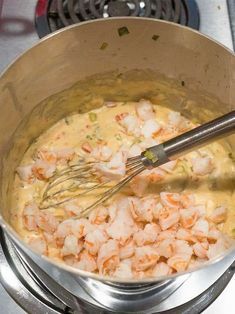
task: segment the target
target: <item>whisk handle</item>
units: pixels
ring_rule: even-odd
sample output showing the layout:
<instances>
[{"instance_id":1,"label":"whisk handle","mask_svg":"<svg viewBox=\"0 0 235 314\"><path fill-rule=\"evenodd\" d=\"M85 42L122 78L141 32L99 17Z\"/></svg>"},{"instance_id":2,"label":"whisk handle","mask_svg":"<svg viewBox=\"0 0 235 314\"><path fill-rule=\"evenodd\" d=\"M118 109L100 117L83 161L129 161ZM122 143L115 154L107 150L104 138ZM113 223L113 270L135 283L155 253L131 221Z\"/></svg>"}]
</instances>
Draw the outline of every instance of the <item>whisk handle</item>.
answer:
<instances>
[{"instance_id":1,"label":"whisk handle","mask_svg":"<svg viewBox=\"0 0 235 314\"><path fill-rule=\"evenodd\" d=\"M235 132L235 110L220 117L206 123L189 131L167 141L159 145L151 147L142 153L142 162L147 168L151 168L156 167L170 160L172 160L200 147L227 135L231 134Z\"/></svg>"}]
</instances>

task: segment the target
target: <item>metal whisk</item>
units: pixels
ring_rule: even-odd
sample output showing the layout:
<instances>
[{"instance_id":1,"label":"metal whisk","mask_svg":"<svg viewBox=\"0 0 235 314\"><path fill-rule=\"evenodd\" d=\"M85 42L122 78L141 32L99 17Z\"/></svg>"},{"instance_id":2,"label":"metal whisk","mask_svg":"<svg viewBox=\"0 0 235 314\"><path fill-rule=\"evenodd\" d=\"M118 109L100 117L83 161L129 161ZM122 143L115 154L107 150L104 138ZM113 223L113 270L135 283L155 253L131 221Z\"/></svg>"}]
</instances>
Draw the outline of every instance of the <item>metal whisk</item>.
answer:
<instances>
[{"instance_id":1,"label":"metal whisk","mask_svg":"<svg viewBox=\"0 0 235 314\"><path fill-rule=\"evenodd\" d=\"M112 184L112 180L102 180L100 175L95 168L96 162L86 162L85 158L80 158L76 165L72 165L52 177L48 183L42 197L41 209L58 206L94 191L96 191L96 200L81 211L80 215L74 218L84 217L94 208L107 200L121 189L137 175L146 169L151 169L159 166L184 154L219 138L235 132L235 110L227 114L191 130L167 141L163 143L149 148L143 152L138 156L132 158L128 158L126 164L126 174L124 178L116 184ZM63 187L63 183L67 183L70 181L69 187ZM62 201L60 196L63 196Z\"/></svg>"}]
</instances>

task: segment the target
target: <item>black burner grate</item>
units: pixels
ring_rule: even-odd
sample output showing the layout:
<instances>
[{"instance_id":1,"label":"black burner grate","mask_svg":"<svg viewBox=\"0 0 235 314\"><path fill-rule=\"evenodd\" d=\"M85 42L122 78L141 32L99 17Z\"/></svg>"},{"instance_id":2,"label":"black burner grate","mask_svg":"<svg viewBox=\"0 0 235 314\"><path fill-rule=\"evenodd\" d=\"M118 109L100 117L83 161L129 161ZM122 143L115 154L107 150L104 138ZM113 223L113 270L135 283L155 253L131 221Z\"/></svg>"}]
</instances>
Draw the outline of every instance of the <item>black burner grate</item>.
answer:
<instances>
[{"instance_id":1,"label":"black burner grate","mask_svg":"<svg viewBox=\"0 0 235 314\"><path fill-rule=\"evenodd\" d=\"M40 38L54 31L70 25L93 19L123 16L136 16L160 19L170 21L196 29L199 29L199 12L195 0L126 0L128 1L120 0L38 0L35 20L37 32Z\"/></svg>"}]
</instances>

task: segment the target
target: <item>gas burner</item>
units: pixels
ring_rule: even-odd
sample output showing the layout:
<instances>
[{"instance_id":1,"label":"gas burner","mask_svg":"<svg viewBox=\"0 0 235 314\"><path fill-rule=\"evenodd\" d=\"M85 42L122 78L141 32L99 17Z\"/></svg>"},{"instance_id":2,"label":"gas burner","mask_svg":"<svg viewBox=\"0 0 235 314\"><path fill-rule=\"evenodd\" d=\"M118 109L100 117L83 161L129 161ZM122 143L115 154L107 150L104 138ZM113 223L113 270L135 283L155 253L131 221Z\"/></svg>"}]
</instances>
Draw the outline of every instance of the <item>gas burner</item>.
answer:
<instances>
[{"instance_id":1,"label":"gas burner","mask_svg":"<svg viewBox=\"0 0 235 314\"><path fill-rule=\"evenodd\" d=\"M169 21L190 27L195 29L199 29L199 12L195 0L112 0L38 0L36 8L35 21L37 31L40 38L41 38L50 33L69 25L80 23L84 21L92 20L101 18L105 18L123 16L145 17Z\"/></svg>"},{"instance_id":2,"label":"gas burner","mask_svg":"<svg viewBox=\"0 0 235 314\"><path fill-rule=\"evenodd\" d=\"M234 274L235 266L231 257L226 259L222 265L217 264L210 268L193 274L180 277L176 280L169 280L156 285L144 285L137 287L108 284L101 283L92 279L84 279L71 276L71 281L68 288L64 286L63 275L61 272L53 272L50 268L43 270L31 259L15 246L3 232L0 227L0 282L13 299L29 314L33 313L42 314L46 313L51 314L57 314L61 313L68 314L87 314L91 313L102 314L126 312L149 314L149 313L170 314L185 314L190 312L194 309L193 313L200 313L210 305L219 295L225 288Z\"/></svg>"}]
</instances>

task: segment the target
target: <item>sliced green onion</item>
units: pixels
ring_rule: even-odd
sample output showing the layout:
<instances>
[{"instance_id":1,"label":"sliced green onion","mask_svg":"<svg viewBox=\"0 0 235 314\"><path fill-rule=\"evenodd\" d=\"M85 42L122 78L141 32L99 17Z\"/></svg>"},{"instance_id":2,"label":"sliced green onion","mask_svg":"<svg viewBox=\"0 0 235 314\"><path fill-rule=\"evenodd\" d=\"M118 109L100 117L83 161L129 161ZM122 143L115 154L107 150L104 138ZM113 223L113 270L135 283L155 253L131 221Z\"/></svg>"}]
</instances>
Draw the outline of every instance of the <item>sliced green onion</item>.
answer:
<instances>
[{"instance_id":1,"label":"sliced green onion","mask_svg":"<svg viewBox=\"0 0 235 314\"><path fill-rule=\"evenodd\" d=\"M97 114L93 112L90 112L89 114L89 118L91 122L95 122L97 119Z\"/></svg>"},{"instance_id":2,"label":"sliced green onion","mask_svg":"<svg viewBox=\"0 0 235 314\"><path fill-rule=\"evenodd\" d=\"M125 26L123 27L122 27L118 29L118 33L120 37L125 35L129 34L129 31L127 27Z\"/></svg>"},{"instance_id":3,"label":"sliced green onion","mask_svg":"<svg viewBox=\"0 0 235 314\"><path fill-rule=\"evenodd\" d=\"M155 42L156 41L158 40L160 36L155 34L152 36L152 38Z\"/></svg>"}]
</instances>

